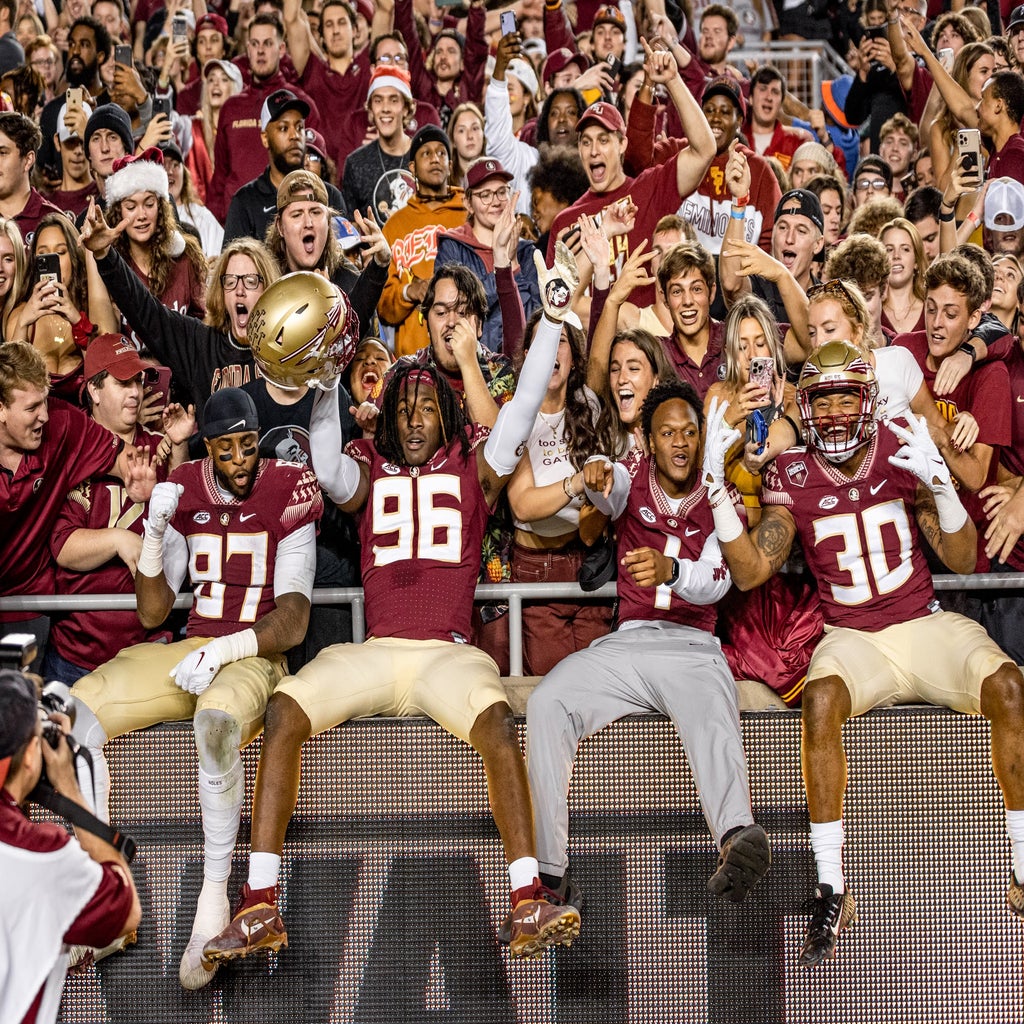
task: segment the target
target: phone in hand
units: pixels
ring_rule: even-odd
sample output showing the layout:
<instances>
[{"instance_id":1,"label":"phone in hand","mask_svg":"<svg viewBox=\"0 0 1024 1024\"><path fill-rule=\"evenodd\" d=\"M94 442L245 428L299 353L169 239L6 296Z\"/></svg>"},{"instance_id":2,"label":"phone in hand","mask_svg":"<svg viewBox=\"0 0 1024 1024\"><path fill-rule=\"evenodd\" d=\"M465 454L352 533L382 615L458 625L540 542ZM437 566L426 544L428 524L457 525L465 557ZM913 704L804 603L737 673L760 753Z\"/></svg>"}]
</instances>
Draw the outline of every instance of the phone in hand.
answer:
<instances>
[{"instance_id":1,"label":"phone in hand","mask_svg":"<svg viewBox=\"0 0 1024 1024\"><path fill-rule=\"evenodd\" d=\"M768 438L768 424L761 410L755 409L746 416L746 442L756 444L756 454L761 455L764 451L765 444Z\"/></svg>"},{"instance_id":2,"label":"phone in hand","mask_svg":"<svg viewBox=\"0 0 1024 1024\"><path fill-rule=\"evenodd\" d=\"M176 14L172 19L172 42L177 43L188 40L188 25L184 16L180 14Z\"/></svg>"},{"instance_id":3,"label":"phone in hand","mask_svg":"<svg viewBox=\"0 0 1024 1024\"><path fill-rule=\"evenodd\" d=\"M36 268L40 282L47 282L52 281L60 285L61 279L60 256L56 253L45 253L36 256Z\"/></svg>"},{"instance_id":4,"label":"phone in hand","mask_svg":"<svg viewBox=\"0 0 1024 1024\"><path fill-rule=\"evenodd\" d=\"M861 37L873 40L887 38L887 28L884 24L879 26L873 26L865 28Z\"/></svg>"},{"instance_id":5,"label":"phone in hand","mask_svg":"<svg viewBox=\"0 0 1024 1024\"><path fill-rule=\"evenodd\" d=\"M751 359L749 371L749 381L768 392L770 396L774 378L774 360L770 357L755 357Z\"/></svg>"},{"instance_id":6,"label":"phone in hand","mask_svg":"<svg viewBox=\"0 0 1024 1024\"><path fill-rule=\"evenodd\" d=\"M144 378L145 388L148 394L159 394L163 397L160 406L166 406L170 399L170 384L172 371L169 367L161 366L149 366L145 371Z\"/></svg>"},{"instance_id":7,"label":"phone in hand","mask_svg":"<svg viewBox=\"0 0 1024 1024\"><path fill-rule=\"evenodd\" d=\"M133 67L133 61L132 46L124 44L119 44L114 46L114 60L116 64L120 64L127 67Z\"/></svg>"},{"instance_id":8,"label":"phone in hand","mask_svg":"<svg viewBox=\"0 0 1024 1024\"><path fill-rule=\"evenodd\" d=\"M155 96L153 99L153 115L164 114L170 119L172 105L170 96Z\"/></svg>"},{"instance_id":9,"label":"phone in hand","mask_svg":"<svg viewBox=\"0 0 1024 1024\"><path fill-rule=\"evenodd\" d=\"M951 48L940 48L937 52L938 61L947 72L952 72L955 59L955 51Z\"/></svg>"},{"instance_id":10,"label":"phone in hand","mask_svg":"<svg viewBox=\"0 0 1024 1024\"><path fill-rule=\"evenodd\" d=\"M84 97L84 88L79 85L74 87L68 87L66 91L66 107L69 112L76 110L80 111L83 109Z\"/></svg>"},{"instance_id":11,"label":"phone in hand","mask_svg":"<svg viewBox=\"0 0 1024 1024\"><path fill-rule=\"evenodd\" d=\"M500 31L502 36L506 36L518 31L517 21L516 16L514 11L503 11L500 16Z\"/></svg>"},{"instance_id":12,"label":"phone in hand","mask_svg":"<svg viewBox=\"0 0 1024 1024\"><path fill-rule=\"evenodd\" d=\"M604 60L610 74L617 80L619 76L622 68L622 62L611 53Z\"/></svg>"},{"instance_id":13,"label":"phone in hand","mask_svg":"<svg viewBox=\"0 0 1024 1024\"><path fill-rule=\"evenodd\" d=\"M957 131L957 150L961 168L965 174L976 175L980 181L982 173L981 146L981 137L980 130L975 128L964 128Z\"/></svg>"}]
</instances>

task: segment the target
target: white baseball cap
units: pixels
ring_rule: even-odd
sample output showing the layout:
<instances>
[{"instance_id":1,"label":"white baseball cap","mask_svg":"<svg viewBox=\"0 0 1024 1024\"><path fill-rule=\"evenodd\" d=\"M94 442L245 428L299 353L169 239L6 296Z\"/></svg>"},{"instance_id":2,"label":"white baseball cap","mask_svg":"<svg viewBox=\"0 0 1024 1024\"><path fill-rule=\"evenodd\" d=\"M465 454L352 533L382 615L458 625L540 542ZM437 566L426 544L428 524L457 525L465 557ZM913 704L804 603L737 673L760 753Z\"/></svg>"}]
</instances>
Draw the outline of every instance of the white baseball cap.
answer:
<instances>
[{"instance_id":1,"label":"white baseball cap","mask_svg":"<svg viewBox=\"0 0 1024 1024\"><path fill-rule=\"evenodd\" d=\"M1024 184L1008 177L1002 177L989 182L984 203L984 222L987 229L999 231L1014 231L1024 227ZM997 217L1003 218L1002 222L997 222Z\"/></svg>"}]
</instances>

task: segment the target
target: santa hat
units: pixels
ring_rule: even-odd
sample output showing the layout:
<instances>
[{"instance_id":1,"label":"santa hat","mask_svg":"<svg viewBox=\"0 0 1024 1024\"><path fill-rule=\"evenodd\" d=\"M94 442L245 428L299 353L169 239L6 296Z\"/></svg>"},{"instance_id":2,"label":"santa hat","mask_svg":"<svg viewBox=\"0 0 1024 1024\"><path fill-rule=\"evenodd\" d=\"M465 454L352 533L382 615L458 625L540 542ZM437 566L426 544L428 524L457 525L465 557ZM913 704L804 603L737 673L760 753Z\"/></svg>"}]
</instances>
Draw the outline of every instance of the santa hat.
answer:
<instances>
[{"instance_id":1,"label":"santa hat","mask_svg":"<svg viewBox=\"0 0 1024 1024\"><path fill-rule=\"evenodd\" d=\"M379 66L372 72L368 88L367 99L376 91L383 88L393 88L406 98L412 99L410 72L402 68Z\"/></svg>"},{"instance_id":2,"label":"santa hat","mask_svg":"<svg viewBox=\"0 0 1024 1024\"><path fill-rule=\"evenodd\" d=\"M108 211L117 203L138 192L150 192L167 201L170 197L167 173L163 165L163 154L157 147L151 147L136 155L119 158L113 163L113 172L105 181L105 203ZM170 240L170 255L176 258L185 251L185 240L175 227Z\"/></svg>"}]
</instances>

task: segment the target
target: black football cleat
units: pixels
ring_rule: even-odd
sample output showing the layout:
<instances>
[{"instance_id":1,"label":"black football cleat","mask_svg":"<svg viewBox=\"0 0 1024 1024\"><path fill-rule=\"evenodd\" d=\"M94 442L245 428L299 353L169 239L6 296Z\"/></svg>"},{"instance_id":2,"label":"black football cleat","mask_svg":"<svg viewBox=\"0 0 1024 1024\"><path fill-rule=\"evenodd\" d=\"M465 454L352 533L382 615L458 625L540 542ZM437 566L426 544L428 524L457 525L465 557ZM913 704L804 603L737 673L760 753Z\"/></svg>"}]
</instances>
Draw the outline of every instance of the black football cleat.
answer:
<instances>
[{"instance_id":1,"label":"black football cleat","mask_svg":"<svg viewBox=\"0 0 1024 1024\"><path fill-rule=\"evenodd\" d=\"M856 904L851 892L834 893L829 885L818 885L811 909L811 919L808 925L798 960L800 966L811 967L835 956L839 933L851 926L857 919Z\"/></svg>"}]
</instances>

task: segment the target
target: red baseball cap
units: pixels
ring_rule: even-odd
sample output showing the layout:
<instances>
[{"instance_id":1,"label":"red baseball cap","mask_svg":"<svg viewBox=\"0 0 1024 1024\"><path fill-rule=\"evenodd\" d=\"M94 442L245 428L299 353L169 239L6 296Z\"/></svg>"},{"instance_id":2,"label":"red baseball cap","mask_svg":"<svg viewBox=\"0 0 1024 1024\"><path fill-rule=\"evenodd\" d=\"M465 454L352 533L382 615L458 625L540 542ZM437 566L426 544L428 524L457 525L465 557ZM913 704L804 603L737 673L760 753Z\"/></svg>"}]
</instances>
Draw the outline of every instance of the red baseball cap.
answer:
<instances>
[{"instance_id":1,"label":"red baseball cap","mask_svg":"<svg viewBox=\"0 0 1024 1024\"><path fill-rule=\"evenodd\" d=\"M230 36L226 20L220 15L214 12L209 12L197 20L195 29L196 33L205 28L212 28L216 30L226 39Z\"/></svg>"},{"instance_id":2,"label":"red baseball cap","mask_svg":"<svg viewBox=\"0 0 1024 1024\"><path fill-rule=\"evenodd\" d=\"M590 67L588 58L584 54L573 51L564 47L555 50L547 57L542 67L541 78L543 82L547 83L556 75L572 64L576 65L581 73Z\"/></svg>"},{"instance_id":3,"label":"red baseball cap","mask_svg":"<svg viewBox=\"0 0 1024 1024\"><path fill-rule=\"evenodd\" d=\"M513 181L514 175L506 170L499 161L491 157L484 157L476 160L469 168L466 175L466 190L473 190L487 180L498 179L508 182Z\"/></svg>"},{"instance_id":4,"label":"red baseball cap","mask_svg":"<svg viewBox=\"0 0 1024 1024\"><path fill-rule=\"evenodd\" d=\"M362 15L367 22L372 25L374 14L374 4L369 0L353 0L353 5L354 9L357 13Z\"/></svg>"},{"instance_id":5,"label":"red baseball cap","mask_svg":"<svg viewBox=\"0 0 1024 1024\"><path fill-rule=\"evenodd\" d=\"M596 123L610 131L625 134L626 126L622 116L616 106L606 101L597 101L589 106L583 113L577 122L576 127L577 133L581 132L588 123Z\"/></svg>"},{"instance_id":6,"label":"red baseball cap","mask_svg":"<svg viewBox=\"0 0 1024 1024\"><path fill-rule=\"evenodd\" d=\"M87 346L84 358L84 377L88 381L104 370L121 382L130 380L147 369L133 344L123 335L110 333L97 336Z\"/></svg>"}]
</instances>

